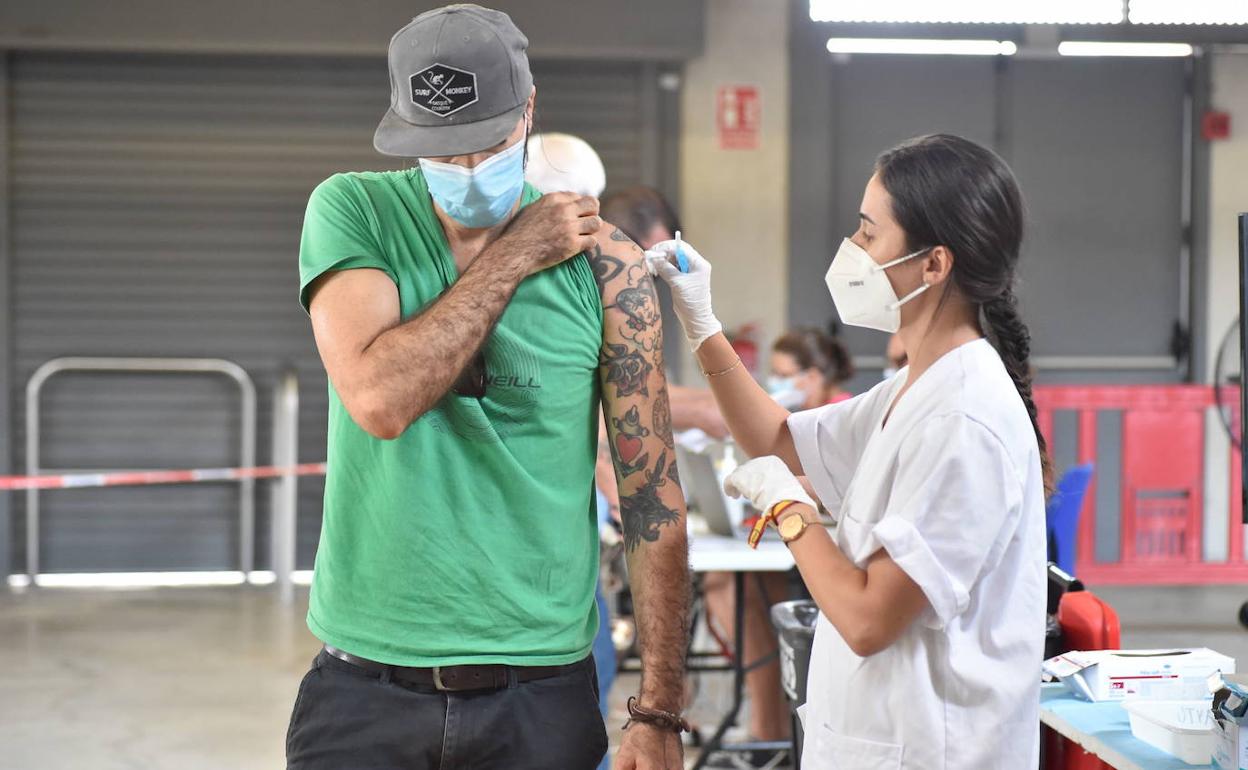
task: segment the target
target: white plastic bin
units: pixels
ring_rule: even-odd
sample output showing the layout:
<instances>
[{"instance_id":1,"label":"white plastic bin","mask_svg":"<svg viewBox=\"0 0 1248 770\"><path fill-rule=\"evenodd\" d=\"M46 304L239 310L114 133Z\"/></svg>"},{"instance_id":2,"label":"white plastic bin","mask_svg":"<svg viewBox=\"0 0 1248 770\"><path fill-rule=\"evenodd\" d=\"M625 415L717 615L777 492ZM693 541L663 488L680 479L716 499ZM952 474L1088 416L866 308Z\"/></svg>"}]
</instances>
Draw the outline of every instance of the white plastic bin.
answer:
<instances>
[{"instance_id":1,"label":"white plastic bin","mask_svg":"<svg viewBox=\"0 0 1248 770\"><path fill-rule=\"evenodd\" d=\"M1122 704L1129 714L1132 733L1136 738L1165 752L1178 757L1188 764L1205 765L1210 763L1214 744L1213 721L1210 701L1159 701L1129 700Z\"/></svg>"}]
</instances>

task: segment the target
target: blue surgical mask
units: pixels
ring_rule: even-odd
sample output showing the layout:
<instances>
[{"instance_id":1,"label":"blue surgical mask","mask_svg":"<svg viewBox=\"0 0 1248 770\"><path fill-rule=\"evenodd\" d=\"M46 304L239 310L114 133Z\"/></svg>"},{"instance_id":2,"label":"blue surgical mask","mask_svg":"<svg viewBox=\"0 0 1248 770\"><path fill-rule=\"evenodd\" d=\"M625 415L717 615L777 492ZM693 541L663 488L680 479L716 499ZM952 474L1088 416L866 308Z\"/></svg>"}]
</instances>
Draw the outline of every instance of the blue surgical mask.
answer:
<instances>
[{"instance_id":1,"label":"blue surgical mask","mask_svg":"<svg viewBox=\"0 0 1248 770\"><path fill-rule=\"evenodd\" d=\"M792 410L802 408L806 401L806 394L797 387L796 377L780 377L773 375L767 378L767 391L774 401L786 409Z\"/></svg>"},{"instance_id":2,"label":"blue surgical mask","mask_svg":"<svg viewBox=\"0 0 1248 770\"><path fill-rule=\"evenodd\" d=\"M770 395L774 396L797 389L796 384L795 377L781 377L776 375L772 375L767 378L767 390Z\"/></svg>"},{"instance_id":3,"label":"blue surgical mask","mask_svg":"<svg viewBox=\"0 0 1248 770\"><path fill-rule=\"evenodd\" d=\"M512 211L524 188L524 153L525 143L523 139L472 168L421 158L419 162L432 198L445 213L467 228L486 228L499 224Z\"/></svg>"}]
</instances>

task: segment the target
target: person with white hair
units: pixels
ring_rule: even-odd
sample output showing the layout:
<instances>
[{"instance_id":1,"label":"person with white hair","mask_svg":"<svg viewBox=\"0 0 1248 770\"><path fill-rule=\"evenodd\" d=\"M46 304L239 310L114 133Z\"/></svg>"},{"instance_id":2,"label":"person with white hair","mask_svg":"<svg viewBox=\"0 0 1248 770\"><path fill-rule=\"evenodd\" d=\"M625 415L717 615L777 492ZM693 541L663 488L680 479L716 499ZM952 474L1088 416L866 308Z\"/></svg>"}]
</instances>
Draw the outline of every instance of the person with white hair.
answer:
<instances>
[{"instance_id":1,"label":"person with white hair","mask_svg":"<svg viewBox=\"0 0 1248 770\"><path fill-rule=\"evenodd\" d=\"M525 180L543 193L569 192L599 198L606 186L605 168L599 156L589 143L574 135L563 133L542 133L531 135L526 145L528 160L525 171Z\"/></svg>"}]
</instances>

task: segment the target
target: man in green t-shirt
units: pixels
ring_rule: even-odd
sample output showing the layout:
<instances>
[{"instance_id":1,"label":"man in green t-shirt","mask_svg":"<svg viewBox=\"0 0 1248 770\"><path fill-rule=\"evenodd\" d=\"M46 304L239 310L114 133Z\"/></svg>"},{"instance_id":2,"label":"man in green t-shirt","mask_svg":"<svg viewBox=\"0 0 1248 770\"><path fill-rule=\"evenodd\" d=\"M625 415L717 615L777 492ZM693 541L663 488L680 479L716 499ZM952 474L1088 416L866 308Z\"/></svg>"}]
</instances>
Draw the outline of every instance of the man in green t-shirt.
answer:
<instances>
[{"instance_id":1,"label":"man in green t-shirt","mask_svg":"<svg viewBox=\"0 0 1248 770\"><path fill-rule=\"evenodd\" d=\"M542 195L523 183L524 151L535 99L524 37L505 14L471 5L454 5L424 13L396 34L390 45L391 104L373 139L378 151L420 160L410 171L335 174L316 188L308 203L300 252L300 294L329 377L328 465L323 522L307 621L324 646L300 686L287 737L288 768L593 768L607 750L590 651L599 620L594 601L598 551L593 470L601 405L618 480L643 667L641 686L617 759L617 768L682 768L680 709L689 594L684 506L675 464L657 301L641 250L599 215L596 199L569 193Z\"/></svg>"}]
</instances>

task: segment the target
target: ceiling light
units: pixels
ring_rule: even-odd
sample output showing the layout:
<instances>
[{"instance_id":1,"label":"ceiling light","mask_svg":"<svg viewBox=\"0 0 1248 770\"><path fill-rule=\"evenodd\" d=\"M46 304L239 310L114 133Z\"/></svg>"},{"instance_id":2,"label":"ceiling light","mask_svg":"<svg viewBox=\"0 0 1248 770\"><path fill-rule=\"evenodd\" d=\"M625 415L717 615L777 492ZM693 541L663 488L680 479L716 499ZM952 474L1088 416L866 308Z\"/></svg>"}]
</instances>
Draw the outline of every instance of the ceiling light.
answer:
<instances>
[{"instance_id":1,"label":"ceiling light","mask_svg":"<svg viewBox=\"0 0 1248 770\"><path fill-rule=\"evenodd\" d=\"M979 40L956 40L901 38L830 38L827 44L828 50L833 53L852 54L916 54L939 55L1014 55L1018 49L1013 41Z\"/></svg>"},{"instance_id":2,"label":"ceiling light","mask_svg":"<svg viewBox=\"0 0 1248 770\"><path fill-rule=\"evenodd\" d=\"M1123 22L1122 0L944 0L936 4L929 0L810 0L810 16L813 21L848 23L957 23L1072 24L1089 23L1113 24Z\"/></svg>"},{"instance_id":3,"label":"ceiling light","mask_svg":"<svg viewBox=\"0 0 1248 770\"><path fill-rule=\"evenodd\" d=\"M1140 43L1118 42L1076 41L1066 41L1059 43L1058 54L1065 56L1094 56L1167 57L1184 57L1193 55L1193 47L1185 43Z\"/></svg>"},{"instance_id":4,"label":"ceiling light","mask_svg":"<svg viewBox=\"0 0 1248 770\"><path fill-rule=\"evenodd\" d=\"M1129 6L1128 21L1137 24L1248 24L1248 4L1241 0L1185 0L1181 3L1177 3L1172 0L1131 0Z\"/></svg>"}]
</instances>

